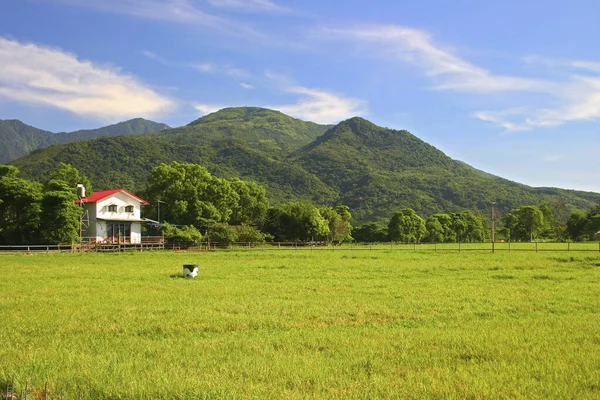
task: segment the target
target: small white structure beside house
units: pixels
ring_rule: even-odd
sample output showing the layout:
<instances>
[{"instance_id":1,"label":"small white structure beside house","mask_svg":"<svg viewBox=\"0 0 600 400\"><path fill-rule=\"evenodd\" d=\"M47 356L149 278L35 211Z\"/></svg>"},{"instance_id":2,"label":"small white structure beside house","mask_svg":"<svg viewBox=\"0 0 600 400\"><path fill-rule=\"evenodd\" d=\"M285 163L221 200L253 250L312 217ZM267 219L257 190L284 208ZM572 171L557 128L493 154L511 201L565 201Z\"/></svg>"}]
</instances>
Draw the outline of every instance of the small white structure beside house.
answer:
<instances>
[{"instance_id":1,"label":"small white structure beside house","mask_svg":"<svg viewBox=\"0 0 600 400\"><path fill-rule=\"evenodd\" d=\"M81 198L82 199L75 201L82 206L89 217L89 224L83 226L82 237L88 240L94 240L99 243L142 243L141 226L141 205L148 205L148 202L122 188L120 189L108 190L96 192L90 196Z\"/></svg>"}]
</instances>

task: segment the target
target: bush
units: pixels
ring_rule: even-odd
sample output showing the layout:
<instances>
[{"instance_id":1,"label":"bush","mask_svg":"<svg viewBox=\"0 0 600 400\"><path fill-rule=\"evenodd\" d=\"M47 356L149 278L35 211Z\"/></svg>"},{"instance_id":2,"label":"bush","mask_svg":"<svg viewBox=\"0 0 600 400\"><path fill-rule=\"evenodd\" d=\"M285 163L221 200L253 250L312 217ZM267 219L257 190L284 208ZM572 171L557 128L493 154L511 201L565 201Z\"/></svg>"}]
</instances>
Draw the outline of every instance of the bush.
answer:
<instances>
[{"instance_id":1,"label":"bush","mask_svg":"<svg viewBox=\"0 0 600 400\"><path fill-rule=\"evenodd\" d=\"M161 227L165 238L167 241L176 242L189 242L196 243L202 241L202 235L198 229L193 226L184 226L180 228L170 224L164 223Z\"/></svg>"}]
</instances>

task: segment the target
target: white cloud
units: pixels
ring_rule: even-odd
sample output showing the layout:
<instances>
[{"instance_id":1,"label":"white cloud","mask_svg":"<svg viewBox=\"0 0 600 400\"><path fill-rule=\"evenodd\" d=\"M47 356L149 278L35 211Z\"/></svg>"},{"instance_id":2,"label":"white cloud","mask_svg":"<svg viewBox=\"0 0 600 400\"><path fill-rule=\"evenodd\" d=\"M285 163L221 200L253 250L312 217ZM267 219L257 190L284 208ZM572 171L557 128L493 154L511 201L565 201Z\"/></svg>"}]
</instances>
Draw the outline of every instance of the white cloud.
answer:
<instances>
[{"instance_id":1,"label":"white cloud","mask_svg":"<svg viewBox=\"0 0 600 400\"><path fill-rule=\"evenodd\" d=\"M31 44L26 44L0 37L0 97L28 104L49 106L65 110L75 114L103 119L113 119L141 116L149 117L163 115L175 107L174 101L157 93L133 77L116 68L96 65L90 61L80 60L74 55L60 50Z\"/></svg>"},{"instance_id":2,"label":"white cloud","mask_svg":"<svg viewBox=\"0 0 600 400\"><path fill-rule=\"evenodd\" d=\"M325 90L305 87L295 84L286 77L268 72L266 76L277 84L282 91L289 93L299 95L299 100L294 104L273 105L268 107L299 118L319 123L326 124L335 123L347 118L359 115L364 115L367 111L366 102L358 99L346 97Z\"/></svg>"},{"instance_id":3,"label":"white cloud","mask_svg":"<svg viewBox=\"0 0 600 400\"><path fill-rule=\"evenodd\" d=\"M242 82L241 81L240 86L243 87L245 89L254 89L254 86L253 85Z\"/></svg>"},{"instance_id":4,"label":"white cloud","mask_svg":"<svg viewBox=\"0 0 600 400\"><path fill-rule=\"evenodd\" d=\"M207 0L214 7L231 9L244 11L255 12L280 13L289 13L293 12L291 9L281 6L270 0Z\"/></svg>"},{"instance_id":5,"label":"white cloud","mask_svg":"<svg viewBox=\"0 0 600 400\"><path fill-rule=\"evenodd\" d=\"M471 63L434 44L429 34L423 31L407 27L393 26L378 27L352 30L323 30L324 33L334 37L350 38L358 41L376 44L369 48L382 56L396 58L413 64L422 69L434 82L436 89L472 92L532 91L543 91L548 89L548 82L516 77L496 75L485 69Z\"/></svg>"},{"instance_id":6,"label":"white cloud","mask_svg":"<svg viewBox=\"0 0 600 400\"><path fill-rule=\"evenodd\" d=\"M540 63L553 68L559 67L568 69L569 73L559 79L537 79L515 76L499 75L466 60L434 43L430 35L421 30L399 26L381 26L349 30L321 30L321 35L336 38L348 39L358 43L369 43L369 50L388 59L392 58L413 64L422 70L432 82L434 89L478 94L482 95L501 92L512 92L516 94L523 92L543 94L545 99L558 105L554 108L530 106L526 107L519 106L506 110L488 110L473 112L473 116L482 120L494 123L509 131L521 131L558 126L575 121L596 120L600 115L600 62L551 60L536 56L531 56L524 59L528 63ZM586 70L587 75L576 74L572 70ZM520 99L516 98L514 102L518 103Z\"/></svg>"}]
</instances>

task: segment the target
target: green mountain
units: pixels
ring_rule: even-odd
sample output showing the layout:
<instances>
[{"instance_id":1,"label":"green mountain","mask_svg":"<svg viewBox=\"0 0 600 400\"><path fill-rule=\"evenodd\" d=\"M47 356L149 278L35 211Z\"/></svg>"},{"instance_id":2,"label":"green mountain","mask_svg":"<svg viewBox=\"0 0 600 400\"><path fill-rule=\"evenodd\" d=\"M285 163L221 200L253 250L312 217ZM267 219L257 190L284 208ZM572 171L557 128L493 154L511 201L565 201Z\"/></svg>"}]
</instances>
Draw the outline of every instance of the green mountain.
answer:
<instances>
[{"instance_id":1,"label":"green mountain","mask_svg":"<svg viewBox=\"0 0 600 400\"><path fill-rule=\"evenodd\" d=\"M379 127L361 118L352 118L330 128L294 119L278 112L256 108L230 108L208 115L187 126L146 135L109 137L55 146L34 151L29 155L13 162L26 178L41 180L60 162L70 163L91 179L95 189L123 187L142 193L152 168L162 162L180 161L204 165L215 175L223 177L239 177L256 181L265 186L273 203L280 204L291 200L304 199L320 204L348 204L352 209L355 223L385 219L401 207L412 207L424 217L433 213L473 209L489 212L492 202L496 201L498 209L504 212L521 205L566 202L575 208L589 209L600 196L596 193L550 188L533 188L480 171L453 159L408 132Z\"/></svg>"},{"instance_id":2,"label":"green mountain","mask_svg":"<svg viewBox=\"0 0 600 400\"><path fill-rule=\"evenodd\" d=\"M311 144L292 154L290 158L309 172L317 176L339 194L337 202L348 205L354 210L355 219L372 220L388 218L391 211L409 206L422 215L466 209L488 211L491 207L491 202L496 202L499 210L508 211L514 207L526 204L555 203L560 200L582 209L589 208L600 196L594 193L548 188L534 188L507 180L476 169L463 162L454 160L437 149L404 130L393 130L380 127L364 119L356 117L342 122Z\"/></svg>"},{"instance_id":3,"label":"green mountain","mask_svg":"<svg viewBox=\"0 0 600 400\"><path fill-rule=\"evenodd\" d=\"M6 163L18 158L26 155L36 149L46 147L57 143L55 136L52 132L41 130L25 124L18 120L0 120L0 163Z\"/></svg>"},{"instance_id":4,"label":"green mountain","mask_svg":"<svg viewBox=\"0 0 600 400\"><path fill-rule=\"evenodd\" d=\"M6 163L28 154L33 150L47 147L52 145L94 139L105 136L115 136L152 133L168 128L167 125L146 120L141 118L138 118L97 129L89 130L83 130L67 133L54 133L38 129L23 123L17 120L0 120L0 163Z\"/></svg>"},{"instance_id":5,"label":"green mountain","mask_svg":"<svg viewBox=\"0 0 600 400\"><path fill-rule=\"evenodd\" d=\"M293 118L277 111L254 107L239 107L237 108L226 108L198 119L183 127L170 130L170 134L185 134L185 140L189 143L207 139L211 140L229 138L241 140L248 144L248 146L273 155L282 155L299 148L310 143L330 129L333 125L322 125Z\"/></svg>"}]
</instances>

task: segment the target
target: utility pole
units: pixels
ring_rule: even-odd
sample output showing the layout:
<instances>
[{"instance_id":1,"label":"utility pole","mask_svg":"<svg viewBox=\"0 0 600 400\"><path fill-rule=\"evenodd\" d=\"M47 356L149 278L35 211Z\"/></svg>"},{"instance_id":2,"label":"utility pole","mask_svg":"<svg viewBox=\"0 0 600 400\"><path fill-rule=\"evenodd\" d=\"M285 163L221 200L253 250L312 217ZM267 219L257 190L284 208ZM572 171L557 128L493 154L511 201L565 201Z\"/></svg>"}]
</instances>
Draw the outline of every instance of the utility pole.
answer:
<instances>
[{"instance_id":1,"label":"utility pole","mask_svg":"<svg viewBox=\"0 0 600 400\"><path fill-rule=\"evenodd\" d=\"M166 203L160 200L157 200L157 205L158 209L157 214L157 221L160 225L161 220L160 222L160 204L162 203Z\"/></svg>"},{"instance_id":2,"label":"utility pole","mask_svg":"<svg viewBox=\"0 0 600 400\"><path fill-rule=\"evenodd\" d=\"M495 243L495 206L496 202L492 202L491 214L492 230L492 243Z\"/></svg>"}]
</instances>

